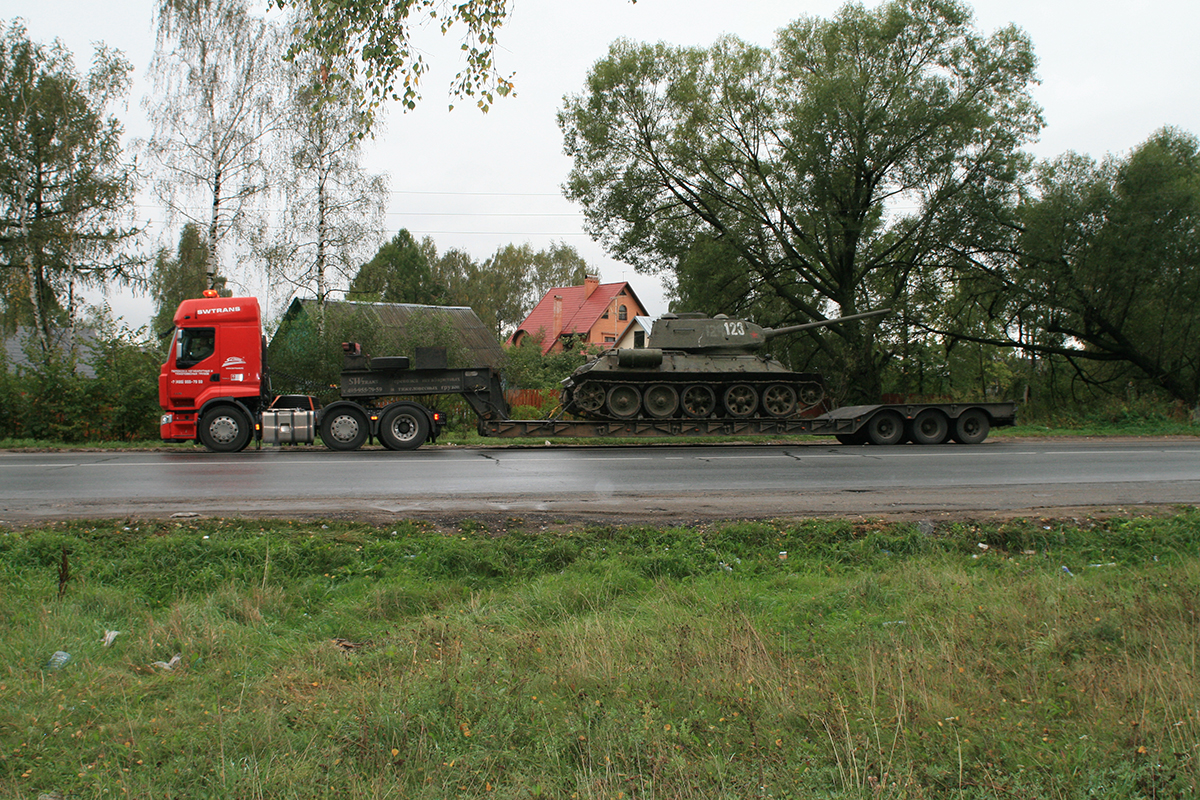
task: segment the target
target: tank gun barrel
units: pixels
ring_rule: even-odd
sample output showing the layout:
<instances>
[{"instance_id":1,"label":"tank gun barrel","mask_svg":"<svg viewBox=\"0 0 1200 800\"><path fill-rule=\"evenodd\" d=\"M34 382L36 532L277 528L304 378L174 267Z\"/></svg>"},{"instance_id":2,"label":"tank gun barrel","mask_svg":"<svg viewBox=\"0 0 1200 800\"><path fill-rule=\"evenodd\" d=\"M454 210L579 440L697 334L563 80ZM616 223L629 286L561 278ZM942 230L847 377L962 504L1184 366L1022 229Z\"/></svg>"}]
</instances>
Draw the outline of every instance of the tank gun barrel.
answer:
<instances>
[{"instance_id":1,"label":"tank gun barrel","mask_svg":"<svg viewBox=\"0 0 1200 800\"><path fill-rule=\"evenodd\" d=\"M763 339L770 339L781 335L863 319L890 313L891 308L883 308L870 311L837 318L822 320L786 327L773 329L769 328L763 329Z\"/></svg>"}]
</instances>

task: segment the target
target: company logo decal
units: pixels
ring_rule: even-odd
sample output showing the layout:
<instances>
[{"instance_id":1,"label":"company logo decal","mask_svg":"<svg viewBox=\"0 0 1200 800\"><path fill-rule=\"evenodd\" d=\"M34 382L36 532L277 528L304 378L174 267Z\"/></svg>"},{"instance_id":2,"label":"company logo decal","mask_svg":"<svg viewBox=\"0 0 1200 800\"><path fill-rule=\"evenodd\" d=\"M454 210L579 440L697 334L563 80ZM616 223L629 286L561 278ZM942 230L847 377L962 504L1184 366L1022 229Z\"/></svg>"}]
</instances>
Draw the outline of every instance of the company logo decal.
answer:
<instances>
[{"instance_id":1,"label":"company logo decal","mask_svg":"<svg viewBox=\"0 0 1200 800\"><path fill-rule=\"evenodd\" d=\"M196 311L197 316L200 316L209 314L237 312L241 311L241 306L225 306L227 307L209 308L201 308Z\"/></svg>"},{"instance_id":2,"label":"company logo decal","mask_svg":"<svg viewBox=\"0 0 1200 800\"><path fill-rule=\"evenodd\" d=\"M233 356L225 360L222 366L223 369L238 368L245 367L246 361L243 357Z\"/></svg>"}]
</instances>

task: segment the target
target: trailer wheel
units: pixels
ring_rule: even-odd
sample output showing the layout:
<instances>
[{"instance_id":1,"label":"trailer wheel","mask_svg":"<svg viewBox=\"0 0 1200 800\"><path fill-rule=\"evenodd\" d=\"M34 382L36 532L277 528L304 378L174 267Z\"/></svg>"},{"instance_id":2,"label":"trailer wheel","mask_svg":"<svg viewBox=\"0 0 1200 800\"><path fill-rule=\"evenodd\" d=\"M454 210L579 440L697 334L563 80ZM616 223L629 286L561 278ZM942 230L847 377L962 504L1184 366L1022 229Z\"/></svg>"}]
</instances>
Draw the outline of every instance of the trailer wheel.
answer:
<instances>
[{"instance_id":1,"label":"trailer wheel","mask_svg":"<svg viewBox=\"0 0 1200 800\"><path fill-rule=\"evenodd\" d=\"M379 437L384 446L393 450L409 450L417 448L429 438L429 424L424 414L416 408L409 406L398 406L385 413L380 423Z\"/></svg>"},{"instance_id":2,"label":"trailer wheel","mask_svg":"<svg viewBox=\"0 0 1200 800\"><path fill-rule=\"evenodd\" d=\"M941 444L946 441L950 433L949 421L943 413L934 409L926 409L917 414L911 423L911 439L917 444Z\"/></svg>"},{"instance_id":3,"label":"trailer wheel","mask_svg":"<svg viewBox=\"0 0 1200 800\"><path fill-rule=\"evenodd\" d=\"M969 409L961 414L955 421L953 439L962 444L979 444L986 438L990 430L990 422L987 414L982 409Z\"/></svg>"},{"instance_id":4,"label":"trailer wheel","mask_svg":"<svg viewBox=\"0 0 1200 800\"><path fill-rule=\"evenodd\" d=\"M364 413L357 408L346 406L337 408L323 415L320 425L321 438L328 448L340 451L349 451L358 449L365 443L369 434L368 422Z\"/></svg>"},{"instance_id":5,"label":"trailer wheel","mask_svg":"<svg viewBox=\"0 0 1200 800\"><path fill-rule=\"evenodd\" d=\"M868 438L871 443L877 445L894 445L899 443L904 439L905 429L903 417L897 412L890 410L884 410L874 415L868 422L866 428Z\"/></svg>"},{"instance_id":6,"label":"trailer wheel","mask_svg":"<svg viewBox=\"0 0 1200 800\"><path fill-rule=\"evenodd\" d=\"M198 435L203 445L211 451L226 453L239 452L247 446L251 437L251 428L249 420L241 410L233 406L222 406L205 413L198 428Z\"/></svg>"}]
</instances>

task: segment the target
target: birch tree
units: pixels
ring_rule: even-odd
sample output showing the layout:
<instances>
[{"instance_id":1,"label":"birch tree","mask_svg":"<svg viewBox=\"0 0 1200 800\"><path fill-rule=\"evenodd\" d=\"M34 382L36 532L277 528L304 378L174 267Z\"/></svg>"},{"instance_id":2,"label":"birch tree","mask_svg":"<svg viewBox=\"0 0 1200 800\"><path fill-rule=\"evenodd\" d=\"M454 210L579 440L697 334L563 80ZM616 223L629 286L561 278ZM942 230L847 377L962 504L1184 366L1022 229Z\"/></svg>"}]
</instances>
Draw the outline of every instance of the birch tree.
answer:
<instances>
[{"instance_id":1,"label":"birch tree","mask_svg":"<svg viewBox=\"0 0 1200 800\"><path fill-rule=\"evenodd\" d=\"M207 270L210 286L220 270L220 249L230 235L245 233L246 210L267 195L266 154L286 115L282 57L285 47L277 26L249 13L243 0L162 0L159 7L156 51L151 67L155 95L146 103L154 134L145 147L157 165L156 193L167 209L168 217L200 225L209 249Z\"/></svg>"},{"instance_id":2,"label":"birch tree","mask_svg":"<svg viewBox=\"0 0 1200 800\"><path fill-rule=\"evenodd\" d=\"M368 129L369 115L362 110L358 90L336 70L329 69L330 62L307 57L292 63L289 103L280 149L279 178L275 187L281 210L275 219L275 228L259 238L259 249L273 275L289 294L313 294L317 301L319 333L323 328L323 308L333 293L346 292L359 266L372 253L381 238L387 197L384 177L366 172L361 163L363 142Z\"/></svg>"}]
</instances>

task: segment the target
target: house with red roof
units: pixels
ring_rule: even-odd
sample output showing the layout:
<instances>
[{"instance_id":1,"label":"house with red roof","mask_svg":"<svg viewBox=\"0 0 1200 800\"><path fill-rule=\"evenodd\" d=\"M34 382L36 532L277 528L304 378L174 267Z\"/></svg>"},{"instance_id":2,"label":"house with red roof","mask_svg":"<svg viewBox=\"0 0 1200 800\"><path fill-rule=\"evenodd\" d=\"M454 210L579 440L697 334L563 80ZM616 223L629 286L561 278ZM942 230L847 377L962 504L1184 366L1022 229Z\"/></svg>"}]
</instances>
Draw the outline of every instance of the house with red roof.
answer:
<instances>
[{"instance_id":1,"label":"house with red roof","mask_svg":"<svg viewBox=\"0 0 1200 800\"><path fill-rule=\"evenodd\" d=\"M508 340L509 345L519 345L527 337L542 336L542 353L560 352L568 339L612 349L636 323L636 317L647 315L645 309L628 282L601 284L598 276L587 275L583 286L557 287L549 290Z\"/></svg>"}]
</instances>

